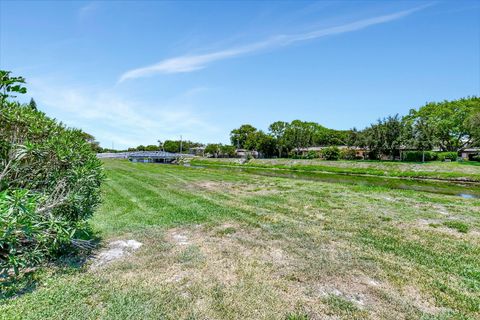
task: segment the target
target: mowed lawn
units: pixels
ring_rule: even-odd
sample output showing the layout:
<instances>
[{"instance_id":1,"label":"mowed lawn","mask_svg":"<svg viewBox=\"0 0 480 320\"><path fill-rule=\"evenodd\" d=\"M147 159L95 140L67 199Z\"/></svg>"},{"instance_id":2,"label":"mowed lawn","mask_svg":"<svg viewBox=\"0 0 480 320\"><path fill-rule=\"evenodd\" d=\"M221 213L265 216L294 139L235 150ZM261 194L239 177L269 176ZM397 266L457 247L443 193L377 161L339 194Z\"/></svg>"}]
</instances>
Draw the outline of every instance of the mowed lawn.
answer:
<instances>
[{"instance_id":1,"label":"mowed lawn","mask_svg":"<svg viewBox=\"0 0 480 320\"><path fill-rule=\"evenodd\" d=\"M417 163L393 161L356 161L348 160L328 161L317 159L252 159L241 167L256 167L272 169L284 169L306 171L315 171L346 174L368 175L390 177L433 179L457 181L465 181L480 182L480 162L467 161L461 162L444 162L436 161L421 163ZM224 158L201 158L193 162L202 165L217 165L226 166L231 165L240 166L238 159Z\"/></svg>"},{"instance_id":2,"label":"mowed lawn","mask_svg":"<svg viewBox=\"0 0 480 320\"><path fill-rule=\"evenodd\" d=\"M136 239L144 245L132 255L92 271L88 262L82 267L52 267L37 271L37 286L14 298L2 301L0 307L0 319L480 319L480 200L412 191L261 176L230 170L211 168L193 168L169 165L135 164L119 160L109 160L105 162L108 179L104 185L104 201L91 222L104 244L117 239Z\"/></svg>"}]
</instances>

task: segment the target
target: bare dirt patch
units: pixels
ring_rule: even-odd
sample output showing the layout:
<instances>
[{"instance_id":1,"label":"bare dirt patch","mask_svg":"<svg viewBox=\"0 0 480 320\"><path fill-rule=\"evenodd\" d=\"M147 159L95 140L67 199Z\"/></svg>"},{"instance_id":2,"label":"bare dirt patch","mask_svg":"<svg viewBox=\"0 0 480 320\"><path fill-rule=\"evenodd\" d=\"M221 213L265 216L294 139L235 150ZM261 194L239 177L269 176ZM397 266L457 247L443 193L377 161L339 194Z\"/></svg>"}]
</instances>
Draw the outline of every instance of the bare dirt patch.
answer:
<instances>
[{"instance_id":1,"label":"bare dirt patch","mask_svg":"<svg viewBox=\"0 0 480 320\"><path fill-rule=\"evenodd\" d=\"M170 240L174 243L182 246L187 245L191 244L190 243L186 234L180 230L179 230L173 229L175 230L172 230L168 233Z\"/></svg>"},{"instance_id":2,"label":"bare dirt patch","mask_svg":"<svg viewBox=\"0 0 480 320\"><path fill-rule=\"evenodd\" d=\"M96 269L105 265L113 262L131 254L133 252L139 249L143 244L135 240L117 240L109 243L108 248L101 251L97 254L91 266L91 269Z\"/></svg>"},{"instance_id":3,"label":"bare dirt patch","mask_svg":"<svg viewBox=\"0 0 480 320\"><path fill-rule=\"evenodd\" d=\"M418 219L412 223L403 223L399 226L405 229L409 229L413 227L426 231L432 231L440 233L458 238L464 239L468 238L473 239L477 239L480 233L477 229L471 229L464 233L452 228L447 227L444 223L452 220L453 219Z\"/></svg>"}]
</instances>

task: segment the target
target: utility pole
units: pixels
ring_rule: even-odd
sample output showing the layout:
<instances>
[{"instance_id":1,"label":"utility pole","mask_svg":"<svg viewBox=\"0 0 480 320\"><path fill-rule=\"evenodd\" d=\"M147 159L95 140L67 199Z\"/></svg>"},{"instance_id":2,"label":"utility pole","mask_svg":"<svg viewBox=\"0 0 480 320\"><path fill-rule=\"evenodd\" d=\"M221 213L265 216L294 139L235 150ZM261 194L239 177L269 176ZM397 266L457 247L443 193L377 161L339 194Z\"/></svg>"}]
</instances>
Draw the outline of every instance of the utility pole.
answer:
<instances>
[{"instance_id":1,"label":"utility pole","mask_svg":"<svg viewBox=\"0 0 480 320\"><path fill-rule=\"evenodd\" d=\"M157 141L159 144L159 149L161 149L164 153L164 148L163 144L161 140L157 140Z\"/></svg>"}]
</instances>

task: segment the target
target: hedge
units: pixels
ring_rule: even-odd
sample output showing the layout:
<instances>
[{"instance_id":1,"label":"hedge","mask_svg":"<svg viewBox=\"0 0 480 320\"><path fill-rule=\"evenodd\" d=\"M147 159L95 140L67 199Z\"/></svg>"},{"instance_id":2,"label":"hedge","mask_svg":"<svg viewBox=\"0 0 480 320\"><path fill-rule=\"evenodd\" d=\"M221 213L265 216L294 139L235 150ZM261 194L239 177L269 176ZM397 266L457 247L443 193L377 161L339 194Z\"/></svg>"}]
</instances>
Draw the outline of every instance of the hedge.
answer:
<instances>
[{"instance_id":1,"label":"hedge","mask_svg":"<svg viewBox=\"0 0 480 320\"><path fill-rule=\"evenodd\" d=\"M327 147L323 149L320 151L321 155L322 158L326 160L338 160L340 157L340 150L338 147L332 146L331 147Z\"/></svg>"},{"instance_id":2,"label":"hedge","mask_svg":"<svg viewBox=\"0 0 480 320\"><path fill-rule=\"evenodd\" d=\"M438 155L436 152L428 151L422 152L424 151L404 151L406 152L402 152L402 161L411 162L420 162L424 160L425 161L434 161L438 159Z\"/></svg>"},{"instance_id":3,"label":"hedge","mask_svg":"<svg viewBox=\"0 0 480 320\"><path fill-rule=\"evenodd\" d=\"M102 165L81 130L69 128L40 112L28 106L2 99L0 109L0 277L4 278L19 274L21 268L34 267L46 259L56 256L61 249L68 248L78 237L84 237L86 222L100 201L100 185L103 178Z\"/></svg>"},{"instance_id":4,"label":"hedge","mask_svg":"<svg viewBox=\"0 0 480 320\"><path fill-rule=\"evenodd\" d=\"M439 152L438 154L437 152L438 160L440 161L444 161L448 159L448 160L452 161L456 161L458 157L458 153L456 152Z\"/></svg>"}]
</instances>

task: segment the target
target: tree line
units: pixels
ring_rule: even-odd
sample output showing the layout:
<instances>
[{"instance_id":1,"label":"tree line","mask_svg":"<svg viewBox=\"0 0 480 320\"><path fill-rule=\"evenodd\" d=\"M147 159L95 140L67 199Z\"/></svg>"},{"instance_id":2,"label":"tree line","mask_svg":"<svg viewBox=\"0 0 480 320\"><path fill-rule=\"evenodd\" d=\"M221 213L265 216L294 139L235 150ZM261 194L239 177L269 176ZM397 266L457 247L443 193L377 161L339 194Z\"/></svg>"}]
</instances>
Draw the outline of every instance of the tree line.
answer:
<instances>
[{"instance_id":1,"label":"tree line","mask_svg":"<svg viewBox=\"0 0 480 320\"><path fill-rule=\"evenodd\" d=\"M281 157L297 155L307 148L317 146L340 146L368 148L370 158L376 159L383 155L393 158L399 155L401 149L405 149L425 151L435 149L446 152L457 152L469 147L480 147L480 98L474 96L451 101L435 102L428 103L417 110L412 108L409 113L403 117L397 114L380 119L363 130L352 129L348 130L335 130L324 127L318 123L295 120L291 122L277 121L270 125L267 132L257 129L249 124L245 124L231 131L230 136L231 144L237 148L260 152L266 157L276 156Z\"/></svg>"},{"instance_id":2,"label":"tree line","mask_svg":"<svg viewBox=\"0 0 480 320\"><path fill-rule=\"evenodd\" d=\"M188 152L190 148L205 147L203 154L218 157L234 157L237 149L243 149L249 152L258 152L265 157L294 157L304 153L305 148L323 146L341 146L364 148L368 151L368 158L377 159L383 156L394 158L399 156L401 150L410 150L427 151L435 149L445 152L457 152L469 147L480 147L480 97L473 96L450 101L432 102L426 104L418 109L411 109L407 115L403 116L396 114L378 120L362 130L354 128L347 130L336 130L325 127L315 122L296 120L290 122L278 121L271 123L266 132L258 129L250 124L244 124L230 132L230 144L213 143L205 145L198 142L174 140L167 140L157 145L142 145L122 151L156 151L161 150L169 152ZM91 136L91 144L97 152L118 152L118 150L102 149Z\"/></svg>"}]
</instances>

